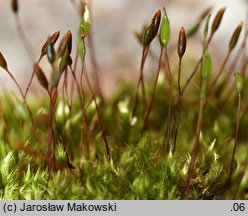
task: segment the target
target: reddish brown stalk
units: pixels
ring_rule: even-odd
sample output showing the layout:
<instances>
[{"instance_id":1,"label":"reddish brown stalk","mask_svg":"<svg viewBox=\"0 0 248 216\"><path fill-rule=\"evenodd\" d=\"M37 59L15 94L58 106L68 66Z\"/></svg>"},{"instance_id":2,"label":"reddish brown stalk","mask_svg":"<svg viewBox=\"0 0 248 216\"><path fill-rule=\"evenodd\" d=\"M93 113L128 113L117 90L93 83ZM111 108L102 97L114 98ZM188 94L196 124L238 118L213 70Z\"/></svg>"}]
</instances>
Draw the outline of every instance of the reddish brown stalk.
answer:
<instances>
[{"instance_id":1,"label":"reddish brown stalk","mask_svg":"<svg viewBox=\"0 0 248 216\"><path fill-rule=\"evenodd\" d=\"M64 77L62 91L62 97L64 106L66 104L68 107L70 111L69 111L71 114L71 109L69 101L68 87L67 83L68 75L68 71L67 67L64 73ZM63 113L64 125L67 120L68 118L68 115L66 118L65 113L65 109L63 109Z\"/></svg>"},{"instance_id":2,"label":"reddish brown stalk","mask_svg":"<svg viewBox=\"0 0 248 216\"><path fill-rule=\"evenodd\" d=\"M231 62L229 67L228 68L227 75L225 80L227 81L230 77L235 69L237 65L237 64L239 61L241 57L241 53L244 52L244 48L242 46L244 45L241 45L238 50L237 53L238 54L234 57L232 62Z\"/></svg>"},{"instance_id":3,"label":"reddish brown stalk","mask_svg":"<svg viewBox=\"0 0 248 216\"><path fill-rule=\"evenodd\" d=\"M200 106L199 110L197 123L195 140L192 152L187 174L187 177L184 189L181 195L181 199L186 199L188 198L188 194L191 184L194 173L195 168L197 159L198 157L200 146L200 134L202 127L203 109L204 111L205 102L206 98L207 80L210 74L212 65L211 56L207 53L205 53L207 49L204 49L203 58L203 60L201 66L201 70L200 91Z\"/></svg>"},{"instance_id":4,"label":"reddish brown stalk","mask_svg":"<svg viewBox=\"0 0 248 216\"><path fill-rule=\"evenodd\" d=\"M49 177L50 179L51 172L55 167L55 161L53 161L54 158L55 160L55 152L53 152L53 159L52 159L51 154L52 150L52 146L53 146L55 150L54 133L53 127L54 109L54 102L53 95L48 91L47 91L49 95L50 100L50 104L49 121L49 127L48 140L48 144L46 153L45 158L47 166L48 164ZM57 90L56 88L55 92Z\"/></svg>"},{"instance_id":5,"label":"reddish brown stalk","mask_svg":"<svg viewBox=\"0 0 248 216\"><path fill-rule=\"evenodd\" d=\"M177 50L179 59L178 72L178 107L178 118L176 128L175 130L174 143L172 151L174 153L176 149L176 144L178 131L180 123L181 118L182 100L181 82L181 74L182 58L186 50L187 41L185 31L183 27L182 27L179 32L178 44L178 48Z\"/></svg>"},{"instance_id":6,"label":"reddish brown stalk","mask_svg":"<svg viewBox=\"0 0 248 216\"><path fill-rule=\"evenodd\" d=\"M72 110L73 99L74 91L75 81L74 76L71 82L71 90L70 94L71 92L70 97L71 101L70 99L70 106ZM78 51L76 54L74 66L73 71L75 72L77 67L78 59L79 55L78 57Z\"/></svg>"},{"instance_id":7,"label":"reddish brown stalk","mask_svg":"<svg viewBox=\"0 0 248 216\"><path fill-rule=\"evenodd\" d=\"M172 151L174 153L176 149L177 136L180 123L181 117L182 101L182 97L181 86L180 82L181 78L181 59L182 61L181 57L179 60L178 73L178 108L177 106L178 111L177 115L178 115L177 125L176 126L174 138L174 143Z\"/></svg>"},{"instance_id":8,"label":"reddish brown stalk","mask_svg":"<svg viewBox=\"0 0 248 216\"><path fill-rule=\"evenodd\" d=\"M186 82L182 88L182 93L183 95L187 87L195 75L198 69L201 64L203 59L203 54L202 57L198 60L197 64L196 64L194 69L188 78Z\"/></svg>"},{"instance_id":9,"label":"reddish brown stalk","mask_svg":"<svg viewBox=\"0 0 248 216\"><path fill-rule=\"evenodd\" d=\"M191 183L193 175L195 168L196 161L198 156L200 145L199 141L201 129L202 127L202 120L204 105L204 100L206 99L201 99L200 104L200 109L199 111L197 125L195 142L194 145L191 157L191 160L188 169L188 173L187 178L183 192L181 196L181 199L187 199L189 190Z\"/></svg>"},{"instance_id":10,"label":"reddish brown stalk","mask_svg":"<svg viewBox=\"0 0 248 216\"><path fill-rule=\"evenodd\" d=\"M27 95L32 83L34 77L35 71L35 67L32 72L31 77L28 84L24 95L24 96L26 100ZM38 65L42 57L40 57L39 61L37 63Z\"/></svg>"},{"instance_id":11,"label":"reddish brown stalk","mask_svg":"<svg viewBox=\"0 0 248 216\"><path fill-rule=\"evenodd\" d=\"M83 61L82 66L80 74L80 94L82 95L82 99L84 102L84 104L82 104L83 108L83 115L82 122L84 126L86 135L86 154L88 158L90 153L89 151L89 147L90 139L88 127L86 120L87 120L86 112L85 101L86 103L85 96L83 87L83 83L84 67L84 63ZM81 129L81 139L80 144L82 141L82 136L83 134Z\"/></svg>"},{"instance_id":12,"label":"reddish brown stalk","mask_svg":"<svg viewBox=\"0 0 248 216\"><path fill-rule=\"evenodd\" d=\"M23 43L23 45L28 55L30 62L33 64L35 60L34 59L34 52L30 42L29 41L26 36L24 32L19 18L18 13L15 13L16 23L16 28L22 43Z\"/></svg>"},{"instance_id":13,"label":"reddish brown stalk","mask_svg":"<svg viewBox=\"0 0 248 216\"><path fill-rule=\"evenodd\" d=\"M230 55L230 53L229 51L225 58L218 73L213 81L210 85L209 90L207 93L207 95L204 105L205 107L207 103L208 103L209 99L213 93L214 89L214 87L215 87L218 80L224 70L225 67Z\"/></svg>"},{"instance_id":14,"label":"reddish brown stalk","mask_svg":"<svg viewBox=\"0 0 248 216\"><path fill-rule=\"evenodd\" d=\"M145 130L146 130L149 117L152 110L154 99L156 89L159 76L160 70L161 70L162 62L163 48L162 44L161 47L159 59L158 68L157 70L154 84L151 98L148 108L147 113L146 113L144 122L143 127L141 131L142 134Z\"/></svg>"},{"instance_id":15,"label":"reddish brown stalk","mask_svg":"<svg viewBox=\"0 0 248 216\"><path fill-rule=\"evenodd\" d=\"M239 132L240 118L241 102L241 94L242 93L238 92L238 101L237 116L237 120L235 130L235 137L234 146L233 150L232 155L230 166L229 175L225 185L229 185L228 184L230 181L233 171L234 160L237 147L238 133Z\"/></svg>"},{"instance_id":16,"label":"reddish brown stalk","mask_svg":"<svg viewBox=\"0 0 248 216\"><path fill-rule=\"evenodd\" d=\"M209 90L208 96L209 95L212 93L212 92L218 80L223 72L228 60L229 60L230 54L231 52L229 51L226 56L224 60L218 73L215 78L210 85Z\"/></svg>"},{"instance_id":17,"label":"reddish brown stalk","mask_svg":"<svg viewBox=\"0 0 248 216\"><path fill-rule=\"evenodd\" d=\"M89 156L89 144L90 140L88 126L86 120L87 118L86 114L85 101L82 95L82 90L84 90L80 88L80 85L76 77L75 73L72 69L70 66L70 68L71 72L76 84L77 89L79 97L79 99L81 106L83 110L83 114L82 121L83 127L81 131L81 135L82 137L82 132L83 128L85 128L86 138L86 146L87 156ZM83 68L82 69L83 71Z\"/></svg>"},{"instance_id":18,"label":"reddish brown stalk","mask_svg":"<svg viewBox=\"0 0 248 216\"><path fill-rule=\"evenodd\" d=\"M211 36L208 40L208 42L204 45L202 54L201 58L200 58L195 66L195 67L190 75L187 80L182 89L182 94L184 93L187 87L195 75L199 67L202 63L204 54L205 54L206 50L207 50L210 43L212 39L212 38Z\"/></svg>"},{"instance_id":19,"label":"reddish brown stalk","mask_svg":"<svg viewBox=\"0 0 248 216\"><path fill-rule=\"evenodd\" d=\"M202 55L200 59L198 61L195 67L190 75L187 80L182 89L182 94L184 93L187 87L195 75L199 67L202 63L203 59L203 57L205 53L208 48L208 47L212 40L214 34L216 30L214 32L212 31L210 36L208 40L206 40L208 41L204 43ZM205 30L208 31L208 29Z\"/></svg>"},{"instance_id":20,"label":"reddish brown stalk","mask_svg":"<svg viewBox=\"0 0 248 216\"><path fill-rule=\"evenodd\" d=\"M48 53L47 52L48 41L50 41L52 44L53 45L55 44L60 34L60 32L58 31L54 33L49 37L49 40L46 41L44 45L42 46L40 56L38 62L34 65L38 65L40 62L43 56L44 56ZM29 90L32 83L35 72L35 66L32 72L31 77L28 84L24 95L25 95L25 99L26 98Z\"/></svg>"},{"instance_id":21,"label":"reddish brown stalk","mask_svg":"<svg viewBox=\"0 0 248 216\"><path fill-rule=\"evenodd\" d=\"M80 89L82 96L84 103L85 101L85 96L83 86L83 82L84 68L84 62L83 62L80 73Z\"/></svg>"},{"instance_id":22,"label":"reddish brown stalk","mask_svg":"<svg viewBox=\"0 0 248 216\"><path fill-rule=\"evenodd\" d=\"M168 120L166 132L166 137L167 153L168 153L170 149L170 145L171 131L171 115L172 115L171 111L171 107L172 91L172 78L170 66L169 59L168 55L167 48L165 48L165 60L167 67L168 84L168 114L167 116Z\"/></svg>"},{"instance_id":23,"label":"reddish brown stalk","mask_svg":"<svg viewBox=\"0 0 248 216\"><path fill-rule=\"evenodd\" d=\"M92 35L93 29L93 20L91 20L91 25L89 26L88 39L88 45L90 57L90 59L93 71L94 83L96 90L97 96L98 94L100 98L102 102L103 104L104 102L104 98L102 92L102 90L99 78L99 69L97 60L95 52L95 49L93 41L93 33ZM90 0L88 6L90 13L91 11L91 4Z\"/></svg>"},{"instance_id":24,"label":"reddish brown stalk","mask_svg":"<svg viewBox=\"0 0 248 216\"><path fill-rule=\"evenodd\" d=\"M93 98L96 108L98 119L98 121L100 128L102 136L102 137L104 141L105 146L108 159L109 161L111 158L110 151L108 142L104 129L102 121L102 117L101 112L98 105L96 98L96 96L92 87L88 78L88 76L86 72L85 71L85 75L86 81L87 83Z\"/></svg>"},{"instance_id":25,"label":"reddish brown stalk","mask_svg":"<svg viewBox=\"0 0 248 216\"><path fill-rule=\"evenodd\" d=\"M28 105L24 94L18 82L17 81L8 69L6 68L5 70L14 82L18 88L19 91L22 97L23 101L24 104L29 114L32 124L33 126L33 118L32 113L29 106Z\"/></svg>"},{"instance_id":26,"label":"reddish brown stalk","mask_svg":"<svg viewBox=\"0 0 248 216\"><path fill-rule=\"evenodd\" d=\"M138 95L140 86L141 84L142 91L143 101L145 105L146 103L146 96L144 82L144 77L143 72L144 66L147 56L149 50L149 46L145 48L143 48L141 62L140 71L140 75L137 86L136 90L136 94L134 102L133 113L132 111L132 116L133 118L136 114L138 103Z\"/></svg>"},{"instance_id":27,"label":"reddish brown stalk","mask_svg":"<svg viewBox=\"0 0 248 216\"><path fill-rule=\"evenodd\" d=\"M34 69L33 69L30 80L29 81L28 85L24 94L25 100L26 98L31 85L35 72ZM39 63L39 62L38 61L38 63Z\"/></svg>"},{"instance_id":28,"label":"reddish brown stalk","mask_svg":"<svg viewBox=\"0 0 248 216\"><path fill-rule=\"evenodd\" d=\"M66 139L67 141L66 137L62 132L62 135L59 129L59 127L56 120L55 113L54 114L53 121L56 128L57 132L59 136L59 142L62 144L64 152L66 155L67 164L70 169L74 169L75 168L71 162L70 163L70 158L68 153L67 150L67 143ZM55 153L54 155L54 162L56 162ZM55 146L54 144L54 152L56 151ZM56 169L57 168L57 164L55 164Z\"/></svg>"},{"instance_id":29,"label":"reddish brown stalk","mask_svg":"<svg viewBox=\"0 0 248 216\"><path fill-rule=\"evenodd\" d=\"M89 26L88 41L88 46L90 55L90 59L93 70L95 86L97 94L101 99L102 103L104 102L104 98L103 96L101 87L99 79L99 69L94 47L92 31L92 19L91 21L91 25ZM71 1L74 8L78 13L81 18L82 14L82 9L81 7L79 11L78 8L76 4L76 1ZM91 11L91 2L89 2L88 5L89 11ZM77 52L76 61L74 62L76 62L78 57L78 53ZM76 66L77 64L75 64L74 70L75 72ZM82 74L79 75L82 77ZM73 94L72 92L71 97Z\"/></svg>"},{"instance_id":30,"label":"reddish brown stalk","mask_svg":"<svg viewBox=\"0 0 248 216\"><path fill-rule=\"evenodd\" d=\"M241 71L241 73L243 76L245 80L246 74L247 63L246 50L246 46L247 48L246 42L248 35L248 24L246 21L246 28L245 35L243 39L243 41L238 51L236 56L233 61L230 67L229 66L228 74L225 81L227 81L229 77L230 77L233 72L236 65L239 61L239 60L242 56L241 53L243 53L243 65ZM227 95L226 99L225 99L223 104L226 104L231 97L232 95L235 91L233 91L235 85L234 82L231 88L227 88L229 89L227 93L225 94ZM247 20L248 18L248 10L247 12ZM224 82L227 83L229 82Z\"/></svg>"},{"instance_id":31,"label":"reddish brown stalk","mask_svg":"<svg viewBox=\"0 0 248 216\"><path fill-rule=\"evenodd\" d=\"M80 103L83 108L84 105L84 101L81 91L80 85L76 77L75 71L70 67L70 68L73 78L75 81L78 93Z\"/></svg>"},{"instance_id":32,"label":"reddish brown stalk","mask_svg":"<svg viewBox=\"0 0 248 216\"><path fill-rule=\"evenodd\" d=\"M98 96L100 97L102 102L104 101L104 97L103 96L101 87L99 79L99 69L97 61L94 47L93 42L92 30L92 26L90 26L89 35L88 33L88 38L89 50L91 63L93 70L94 79L96 91Z\"/></svg>"},{"instance_id":33,"label":"reddish brown stalk","mask_svg":"<svg viewBox=\"0 0 248 216\"><path fill-rule=\"evenodd\" d=\"M47 85L46 89L48 94L50 98L50 113L51 111L53 112L49 115L53 114L52 120L50 115L50 120L52 122L49 135L51 137L53 134L53 139L51 143L53 143L53 150L54 154L53 155L54 167L56 167L55 161L56 162L55 154L56 148L54 140L55 140L54 135L53 122L55 126L59 135L60 140L59 140L62 145L63 145L63 149L66 155L68 167L70 168L74 168L74 167L70 162L69 155L67 151L66 137L60 134L60 132L56 119L54 109L56 108L54 108L57 98L58 94L57 91L60 78L59 78L55 86L55 92L54 90L53 95L51 98L51 94ZM65 99L65 97L64 92L66 95L68 100L67 83L67 76L68 70L67 65L64 70L64 78L62 90L63 103L64 105L66 104ZM64 114L65 109L63 109L63 112L64 122L68 119L65 119L65 112Z\"/></svg>"},{"instance_id":34,"label":"reddish brown stalk","mask_svg":"<svg viewBox=\"0 0 248 216\"><path fill-rule=\"evenodd\" d=\"M146 94L145 90L144 77L144 67L147 56L149 49L149 47L148 47L144 49L143 48L142 57L140 72L140 79L142 91L142 95L144 104L146 104Z\"/></svg>"}]
</instances>

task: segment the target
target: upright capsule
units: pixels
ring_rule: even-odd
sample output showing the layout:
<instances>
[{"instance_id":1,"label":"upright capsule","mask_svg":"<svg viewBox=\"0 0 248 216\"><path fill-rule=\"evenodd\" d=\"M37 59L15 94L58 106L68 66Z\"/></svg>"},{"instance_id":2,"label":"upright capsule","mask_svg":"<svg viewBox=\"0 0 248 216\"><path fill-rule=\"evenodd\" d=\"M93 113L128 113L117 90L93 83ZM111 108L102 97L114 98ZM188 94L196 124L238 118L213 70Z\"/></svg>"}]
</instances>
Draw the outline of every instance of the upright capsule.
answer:
<instances>
[{"instance_id":1,"label":"upright capsule","mask_svg":"<svg viewBox=\"0 0 248 216\"><path fill-rule=\"evenodd\" d=\"M16 14L18 11L18 7L19 9L18 5L18 1L16 0L12 0L11 5L12 11Z\"/></svg>"},{"instance_id":2,"label":"upright capsule","mask_svg":"<svg viewBox=\"0 0 248 216\"><path fill-rule=\"evenodd\" d=\"M179 34L178 43L178 55L180 59L182 58L185 52L186 48L186 42L187 44L186 39L185 29L182 27L180 30Z\"/></svg>"},{"instance_id":3,"label":"upright capsule","mask_svg":"<svg viewBox=\"0 0 248 216\"><path fill-rule=\"evenodd\" d=\"M229 51L231 51L236 45L239 38L240 34L241 31L243 26L243 22L240 22L240 23L236 28L230 40L229 45Z\"/></svg>"},{"instance_id":4,"label":"upright capsule","mask_svg":"<svg viewBox=\"0 0 248 216\"><path fill-rule=\"evenodd\" d=\"M220 9L216 15L213 22L211 29L211 33L212 35L216 32L219 27L223 17L224 13L226 9L226 7L224 7Z\"/></svg>"}]
</instances>

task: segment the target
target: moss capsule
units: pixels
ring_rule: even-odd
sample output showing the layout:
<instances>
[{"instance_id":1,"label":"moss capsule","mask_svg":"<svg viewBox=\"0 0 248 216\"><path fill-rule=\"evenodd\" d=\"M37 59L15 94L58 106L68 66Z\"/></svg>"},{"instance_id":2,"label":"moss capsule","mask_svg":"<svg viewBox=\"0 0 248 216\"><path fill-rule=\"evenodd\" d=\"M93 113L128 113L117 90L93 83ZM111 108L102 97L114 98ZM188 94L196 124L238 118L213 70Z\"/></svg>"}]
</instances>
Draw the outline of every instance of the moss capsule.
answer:
<instances>
[{"instance_id":1,"label":"moss capsule","mask_svg":"<svg viewBox=\"0 0 248 216\"><path fill-rule=\"evenodd\" d=\"M18 7L19 9L18 4L18 0L12 0L11 5L12 11L15 13L19 12L18 11Z\"/></svg>"},{"instance_id":2,"label":"moss capsule","mask_svg":"<svg viewBox=\"0 0 248 216\"><path fill-rule=\"evenodd\" d=\"M7 63L4 57L0 51L0 67L4 68L2 69L8 70Z\"/></svg>"},{"instance_id":3,"label":"moss capsule","mask_svg":"<svg viewBox=\"0 0 248 216\"><path fill-rule=\"evenodd\" d=\"M226 7L224 7L220 9L214 19L211 29L211 33L212 35L216 32L219 27L223 17L224 13L226 9Z\"/></svg>"},{"instance_id":4,"label":"moss capsule","mask_svg":"<svg viewBox=\"0 0 248 216\"><path fill-rule=\"evenodd\" d=\"M37 63L34 65L34 72L41 86L45 88L47 90L48 90L48 86L49 86L46 76L45 77L44 73Z\"/></svg>"},{"instance_id":5,"label":"moss capsule","mask_svg":"<svg viewBox=\"0 0 248 216\"><path fill-rule=\"evenodd\" d=\"M240 22L240 23L235 30L230 40L229 45L229 51L231 51L236 45L239 38L240 34L241 31L243 26L243 22Z\"/></svg>"},{"instance_id":6,"label":"moss capsule","mask_svg":"<svg viewBox=\"0 0 248 216\"><path fill-rule=\"evenodd\" d=\"M241 93L244 87L244 79L241 73L238 72L234 74L235 78L236 87L239 93Z\"/></svg>"},{"instance_id":7,"label":"moss capsule","mask_svg":"<svg viewBox=\"0 0 248 216\"><path fill-rule=\"evenodd\" d=\"M159 36L161 45L165 47L166 47L169 41L170 37L170 23L167 15L166 12L165 13L162 19L161 25L160 32Z\"/></svg>"},{"instance_id":8,"label":"moss capsule","mask_svg":"<svg viewBox=\"0 0 248 216\"><path fill-rule=\"evenodd\" d=\"M50 37L47 42L47 53L46 51L47 57L48 59L51 64L53 64L55 59L55 53L54 48L51 42Z\"/></svg>"},{"instance_id":9,"label":"moss capsule","mask_svg":"<svg viewBox=\"0 0 248 216\"><path fill-rule=\"evenodd\" d=\"M51 42L53 46L56 42L60 34L60 32L58 31L54 33L53 32L52 36L49 37L50 42L51 40ZM40 58L42 58L45 54L46 56L47 48L47 40L44 45L43 45L41 49L41 53Z\"/></svg>"},{"instance_id":10,"label":"moss capsule","mask_svg":"<svg viewBox=\"0 0 248 216\"><path fill-rule=\"evenodd\" d=\"M182 58L185 52L186 48L186 42L187 44L186 39L185 29L182 27L180 30L179 34L178 43L178 55L180 59Z\"/></svg>"}]
</instances>

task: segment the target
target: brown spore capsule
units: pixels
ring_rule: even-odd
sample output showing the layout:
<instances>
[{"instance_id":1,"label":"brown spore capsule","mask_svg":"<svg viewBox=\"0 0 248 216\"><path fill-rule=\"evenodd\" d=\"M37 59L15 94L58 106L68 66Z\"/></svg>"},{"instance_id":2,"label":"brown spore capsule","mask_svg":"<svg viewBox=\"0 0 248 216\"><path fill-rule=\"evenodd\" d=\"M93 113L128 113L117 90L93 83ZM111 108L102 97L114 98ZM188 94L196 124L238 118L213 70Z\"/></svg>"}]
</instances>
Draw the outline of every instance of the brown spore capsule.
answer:
<instances>
[{"instance_id":1,"label":"brown spore capsule","mask_svg":"<svg viewBox=\"0 0 248 216\"><path fill-rule=\"evenodd\" d=\"M152 34L153 38L156 36L160 25L161 17L161 10L158 10L155 14L152 20L152 28L153 26Z\"/></svg>"},{"instance_id":2,"label":"brown spore capsule","mask_svg":"<svg viewBox=\"0 0 248 216\"><path fill-rule=\"evenodd\" d=\"M7 65L7 63L4 57L0 51L0 67L1 67L6 70L8 70Z\"/></svg>"},{"instance_id":3,"label":"brown spore capsule","mask_svg":"<svg viewBox=\"0 0 248 216\"><path fill-rule=\"evenodd\" d=\"M186 48L186 42L187 44L186 40L186 36L185 29L182 27L180 30L179 34L178 43L178 55L180 59L182 58L185 52Z\"/></svg>"},{"instance_id":4,"label":"brown spore capsule","mask_svg":"<svg viewBox=\"0 0 248 216\"><path fill-rule=\"evenodd\" d=\"M236 45L239 38L240 34L241 31L243 26L243 22L240 22L240 23L235 30L233 34L229 43L229 51L231 51Z\"/></svg>"},{"instance_id":5,"label":"brown spore capsule","mask_svg":"<svg viewBox=\"0 0 248 216\"><path fill-rule=\"evenodd\" d=\"M34 71L39 82L41 86L45 88L46 89L48 89L48 84L49 86L46 76L44 74L44 73L41 68L40 68L38 64L35 64L34 67Z\"/></svg>"},{"instance_id":6,"label":"brown spore capsule","mask_svg":"<svg viewBox=\"0 0 248 216\"><path fill-rule=\"evenodd\" d=\"M223 17L224 13L226 9L226 7L224 7L220 9L215 17L215 18L212 25L211 29L211 33L212 35L216 32L219 27Z\"/></svg>"},{"instance_id":7,"label":"brown spore capsule","mask_svg":"<svg viewBox=\"0 0 248 216\"><path fill-rule=\"evenodd\" d=\"M18 7L19 9L18 5L18 1L16 0L12 0L11 5L12 11L16 14L18 11Z\"/></svg>"},{"instance_id":8,"label":"brown spore capsule","mask_svg":"<svg viewBox=\"0 0 248 216\"><path fill-rule=\"evenodd\" d=\"M56 42L60 34L60 32L58 31L54 33L49 37L49 41L50 40L52 45L54 45ZM43 46L42 45L41 53L41 57L40 58L44 56L45 54L46 56L47 48L47 40Z\"/></svg>"},{"instance_id":9,"label":"brown spore capsule","mask_svg":"<svg viewBox=\"0 0 248 216\"><path fill-rule=\"evenodd\" d=\"M59 45L58 52L59 56L62 56L64 53L67 47L69 54L71 53L72 45L72 35L70 30L69 30L62 39L60 44Z\"/></svg>"}]
</instances>

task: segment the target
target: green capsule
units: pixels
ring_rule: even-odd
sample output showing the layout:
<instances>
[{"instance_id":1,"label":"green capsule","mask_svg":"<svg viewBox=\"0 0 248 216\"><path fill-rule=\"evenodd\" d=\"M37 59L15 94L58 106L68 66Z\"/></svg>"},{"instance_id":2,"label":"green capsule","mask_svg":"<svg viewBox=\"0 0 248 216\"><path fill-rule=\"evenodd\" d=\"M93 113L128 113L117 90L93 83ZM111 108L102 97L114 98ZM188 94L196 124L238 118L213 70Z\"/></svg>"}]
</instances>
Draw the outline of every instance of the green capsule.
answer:
<instances>
[{"instance_id":1,"label":"green capsule","mask_svg":"<svg viewBox=\"0 0 248 216\"><path fill-rule=\"evenodd\" d=\"M84 38L88 33L90 28L91 19L90 17L90 13L88 7L86 3L83 3L82 9L83 8L81 21L79 30L81 35L83 35Z\"/></svg>"},{"instance_id":2,"label":"green capsule","mask_svg":"<svg viewBox=\"0 0 248 216\"><path fill-rule=\"evenodd\" d=\"M83 3L82 8L83 8L81 21L78 32L78 42L77 51L79 54L83 62L85 60L86 50L85 42L85 38L88 34L90 29L91 18L90 17L90 13L86 3Z\"/></svg>"},{"instance_id":3,"label":"green capsule","mask_svg":"<svg viewBox=\"0 0 248 216\"><path fill-rule=\"evenodd\" d=\"M191 37L195 35L197 32L199 28L201 23L200 22L198 23L190 29L187 33L187 37Z\"/></svg>"},{"instance_id":4,"label":"green capsule","mask_svg":"<svg viewBox=\"0 0 248 216\"><path fill-rule=\"evenodd\" d=\"M210 10L211 12L212 7L207 8L205 11L204 10L200 17L198 21L187 33L187 37L191 37L195 35L199 29L200 26L202 22L205 18L208 14L209 16Z\"/></svg>"},{"instance_id":5,"label":"green capsule","mask_svg":"<svg viewBox=\"0 0 248 216\"><path fill-rule=\"evenodd\" d=\"M207 79L209 76L211 72L212 68L212 60L210 54L207 52L206 52L203 59L202 68L202 77L205 79Z\"/></svg>"},{"instance_id":6,"label":"green capsule","mask_svg":"<svg viewBox=\"0 0 248 216\"><path fill-rule=\"evenodd\" d=\"M152 23L151 23L144 29L142 37L142 41L143 47L148 47L152 41L153 39L153 30Z\"/></svg>"},{"instance_id":7,"label":"green capsule","mask_svg":"<svg viewBox=\"0 0 248 216\"><path fill-rule=\"evenodd\" d=\"M84 36L79 34L81 33L79 31L78 38L77 51L80 56L82 60L83 61L84 61L86 53L86 49L85 45Z\"/></svg>"},{"instance_id":8,"label":"green capsule","mask_svg":"<svg viewBox=\"0 0 248 216\"><path fill-rule=\"evenodd\" d=\"M67 64L68 66L69 53L67 49L66 49L61 59L59 67L59 70L60 76L66 68Z\"/></svg>"},{"instance_id":9,"label":"green capsule","mask_svg":"<svg viewBox=\"0 0 248 216\"><path fill-rule=\"evenodd\" d=\"M206 20L204 30L204 36L206 39L208 34L209 28L209 24L211 16L211 14L209 14Z\"/></svg>"},{"instance_id":10,"label":"green capsule","mask_svg":"<svg viewBox=\"0 0 248 216\"><path fill-rule=\"evenodd\" d=\"M243 22L240 22L240 23L235 30L230 40L229 45L229 51L231 51L236 45L239 38L240 34L241 31L243 26Z\"/></svg>"},{"instance_id":11,"label":"green capsule","mask_svg":"<svg viewBox=\"0 0 248 216\"><path fill-rule=\"evenodd\" d=\"M244 87L244 79L241 73L238 72L234 74L235 77L236 87L239 93L241 93Z\"/></svg>"},{"instance_id":12,"label":"green capsule","mask_svg":"<svg viewBox=\"0 0 248 216\"><path fill-rule=\"evenodd\" d=\"M164 9L164 11L165 13L162 19L162 20L159 37L160 38L160 42L162 45L162 46L166 47L169 41L170 37L170 23L167 15L165 11Z\"/></svg>"}]
</instances>

